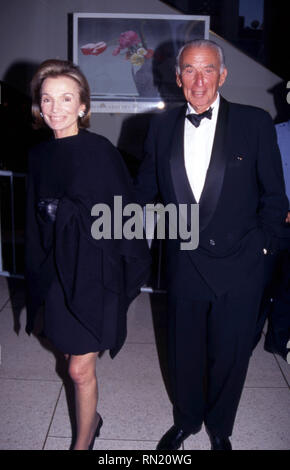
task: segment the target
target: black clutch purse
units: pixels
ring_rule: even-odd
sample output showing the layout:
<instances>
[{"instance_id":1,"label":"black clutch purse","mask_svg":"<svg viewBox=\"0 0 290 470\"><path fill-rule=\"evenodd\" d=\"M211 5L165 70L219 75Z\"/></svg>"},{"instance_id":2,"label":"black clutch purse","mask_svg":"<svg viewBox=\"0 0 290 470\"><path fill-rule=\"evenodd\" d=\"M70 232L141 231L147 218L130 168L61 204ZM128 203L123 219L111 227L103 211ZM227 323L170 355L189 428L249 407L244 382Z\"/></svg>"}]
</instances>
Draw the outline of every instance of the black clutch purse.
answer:
<instances>
[{"instance_id":1,"label":"black clutch purse","mask_svg":"<svg viewBox=\"0 0 290 470\"><path fill-rule=\"evenodd\" d=\"M59 200L60 199L46 198L45 199L41 199L38 201L37 208L37 212L42 221L47 223L48 222L52 223L55 222Z\"/></svg>"}]
</instances>

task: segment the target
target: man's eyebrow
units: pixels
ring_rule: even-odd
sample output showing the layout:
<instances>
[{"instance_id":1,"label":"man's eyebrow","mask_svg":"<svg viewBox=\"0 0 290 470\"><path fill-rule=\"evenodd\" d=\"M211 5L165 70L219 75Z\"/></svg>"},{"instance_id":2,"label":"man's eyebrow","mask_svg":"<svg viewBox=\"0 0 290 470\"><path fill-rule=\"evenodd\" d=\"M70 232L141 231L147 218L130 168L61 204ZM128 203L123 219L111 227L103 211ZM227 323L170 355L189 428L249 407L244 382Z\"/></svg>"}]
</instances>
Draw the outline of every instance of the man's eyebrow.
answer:
<instances>
[{"instance_id":1,"label":"man's eyebrow","mask_svg":"<svg viewBox=\"0 0 290 470\"><path fill-rule=\"evenodd\" d=\"M184 68L188 68L188 67L192 68L194 66L191 64L184 63L186 64L182 64L181 68L184 69Z\"/></svg>"},{"instance_id":2,"label":"man's eyebrow","mask_svg":"<svg viewBox=\"0 0 290 470\"><path fill-rule=\"evenodd\" d=\"M194 68L194 65L193 64L189 64L185 63L186 64L182 64L181 68L183 69L188 68ZM212 64L208 64L203 67L204 68L216 68L216 65L215 65L211 63Z\"/></svg>"},{"instance_id":3,"label":"man's eyebrow","mask_svg":"<svg viewBox=\"0 0 290 470\"><path fill-rule=\"evenodd\" d=\"M65 92L61 94L64 95L70 95L74 96L74 93L69 92ZM42 91L41 96L46 95L50 96L51 95L47 92L43 92Z\"/></svg>"}]
</instances>

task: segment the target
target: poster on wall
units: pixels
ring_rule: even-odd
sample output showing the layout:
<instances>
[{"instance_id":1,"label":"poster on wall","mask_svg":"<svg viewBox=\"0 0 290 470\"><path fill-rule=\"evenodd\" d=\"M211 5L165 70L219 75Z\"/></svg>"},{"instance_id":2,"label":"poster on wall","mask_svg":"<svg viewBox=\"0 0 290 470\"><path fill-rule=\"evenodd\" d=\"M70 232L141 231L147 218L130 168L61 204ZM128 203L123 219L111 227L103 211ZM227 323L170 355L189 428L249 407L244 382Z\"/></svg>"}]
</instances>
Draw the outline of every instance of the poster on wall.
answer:
<instances>
[{"instance_id":1,"label":"poster on wall","mask_svg":"<svg viewBox=\"0 0 290 470\"><path fill-rule=\"evenodd\" d=\"M208 39L209 31L209 16L175 15L102 14L94 13L73 13L73 60L81 69L87 77L91 91L91 112L120 113L136 113L162 109L167 105L181 103L183 100L181 90L176 86L175 71L176 56L180 47L191 40L199 38Z\"/></svg>"}]
</instances>

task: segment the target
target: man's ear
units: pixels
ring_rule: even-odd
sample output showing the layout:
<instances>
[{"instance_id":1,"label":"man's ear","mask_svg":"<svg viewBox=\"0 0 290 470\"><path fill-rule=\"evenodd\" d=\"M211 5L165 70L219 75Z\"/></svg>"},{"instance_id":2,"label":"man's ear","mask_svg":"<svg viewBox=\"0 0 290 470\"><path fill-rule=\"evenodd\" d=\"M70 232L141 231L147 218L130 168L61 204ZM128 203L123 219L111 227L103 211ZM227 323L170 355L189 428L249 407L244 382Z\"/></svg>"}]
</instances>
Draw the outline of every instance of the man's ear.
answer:
<instances>
[{"instance_id":1,"label":"man's ear","mask_svg":"<svg viewBox=\"0 0 290 470\"><path fill-rule=\"evenodd\" d=\"M227 72L228 73L226 68L224 68L222 73L220 74L219 83L219 87L221 87L225 82L227 76Z\"/></svg>"},{"instance_id":2,"label":"man's ear","mask_svg":"<svg viewBox=\"0 0 290 470\"><path fill-rule=\"evenodd\" d=\"M176 82L178 87L182 87L182 83L180 77L180 76L176 71Z\"/></svg>"}]
</instances>

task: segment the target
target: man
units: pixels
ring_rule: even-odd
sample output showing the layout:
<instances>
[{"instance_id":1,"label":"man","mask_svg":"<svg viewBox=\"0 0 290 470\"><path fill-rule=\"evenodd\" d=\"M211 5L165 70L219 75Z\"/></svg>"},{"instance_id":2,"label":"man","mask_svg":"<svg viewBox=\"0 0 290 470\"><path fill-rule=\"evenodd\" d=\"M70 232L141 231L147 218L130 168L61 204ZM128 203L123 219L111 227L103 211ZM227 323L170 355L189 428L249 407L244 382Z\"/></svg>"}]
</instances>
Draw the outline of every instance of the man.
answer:
<instances>
[{"instance_id":1,"label":"man","mask_svg":"<svg viewBox=\"0 0 290 470\"><path fill-rule=\"evenodd\" d=\"M222 49L212 41L196 40L184 46L178 56L176 76L177 85L182 88L187 105L156 116L152 119L145 145L145 156L137 181L137 188L140 203L144 204L155 199L158 194L164 204L199 204L199 247L194 250L180 250L180 240L167 240L168 320L169 370L172 388L174 425L166 433L157 446L158 450L177 450L188 436L198 432L204 422L210 438L212 449L231 450L230 436L247 371L262 290L264 258L276 228L285 220L287 208L280 156L271 117L265 112L257 108L230 103L220 96L218 90L226 80L227 74Z\"/></svg>"},{"instance_id":2,"label":"man","mask_svg":"<svg viewBox=\"0 0 290 470\"><path fill-rule=\"evenodd\" d=\"M280 123L275 126L276 130L279 148L281 153L283 170L286 188L286 194L288 198L289 202L289 209L288 213L287 222L290 222L290 118L288 121Z\"/></svg>"},{"instance_id":3,"label":"man","mask_svg":"<svg viewBox=\"0 0 290 470\"><path fill-rule=\"evenodd\" d=\"M265 341L264 348L269 352L277 353L286 360L289 347L288 341L290 340L290 120L276 125L276 129L278 144L281 153L283 170L286 188L286 193L289 202L288 209L288 213L284 229L280 232L279 244L280 251L276 254L272 263L274 266L271 273L272 277L265 291L265 297L263 319L268 315L268 326Z\"/></svg>"}]
</instances>

